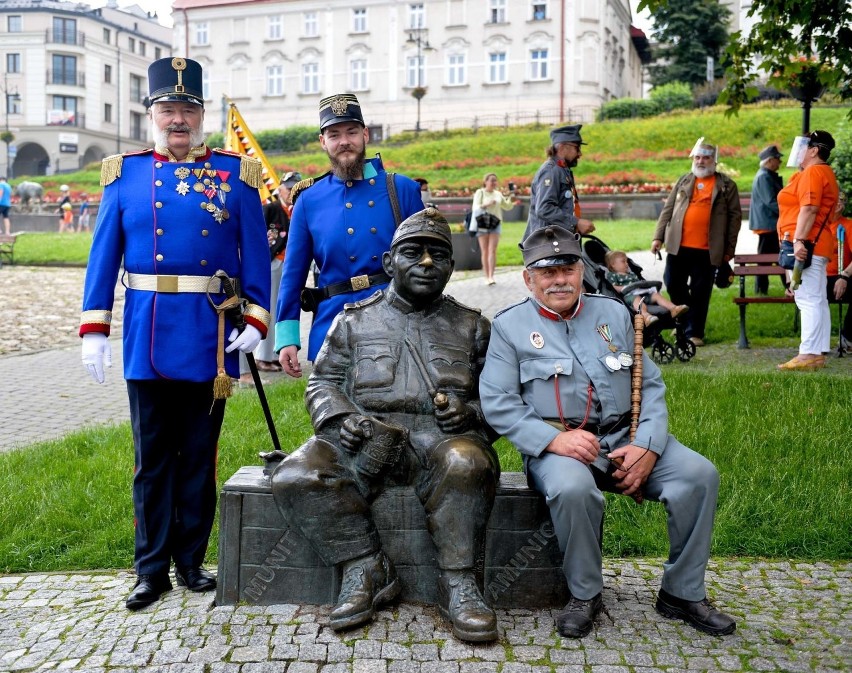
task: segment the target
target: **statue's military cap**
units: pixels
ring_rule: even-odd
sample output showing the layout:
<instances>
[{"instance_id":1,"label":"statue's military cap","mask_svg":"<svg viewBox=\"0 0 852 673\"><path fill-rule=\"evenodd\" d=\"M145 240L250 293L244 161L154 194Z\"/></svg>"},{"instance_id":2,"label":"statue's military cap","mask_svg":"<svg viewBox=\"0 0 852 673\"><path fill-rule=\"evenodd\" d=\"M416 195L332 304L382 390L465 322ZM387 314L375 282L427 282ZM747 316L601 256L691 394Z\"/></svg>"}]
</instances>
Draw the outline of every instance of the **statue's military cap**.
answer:
<instances>
[{"instance_id":1,"label":"statue's military cap","mask_svg":"<svg viewBox=\"0 0 852 673\"><path fill-rule=\"evenodd\" d=\"M391 249L404 241L416 238L425 238L437 240L452 248L452 235L447 221L437 208L429 207L406 218L397 228L391 242Z\"/></svg>"},{"instance_id":2,"label":"statue's military cap","mask_svg":"<svg viewBox=\"0 0 852 673\"><path fill-rule=\"evenodd\" d=\"M525 268L533 268L572 264L581 259L582 252L578 238L574 233L564 228L554 225L534 230L520 245Z\"/></svg>"},{"instance_id":3,"label":"statue's military cap","mask_svg":"<svg viewBox=\"0 0 852 673\"><path fill-rule=\"evenodd\" d=\"M146 100L147 107L156 102L177 101L187 102L204 107L204 98L202 90L202 68L200 63L191 59L180 57L168 57L153 61L148 69L149 94Z\"/></svg>"}]
</instances>

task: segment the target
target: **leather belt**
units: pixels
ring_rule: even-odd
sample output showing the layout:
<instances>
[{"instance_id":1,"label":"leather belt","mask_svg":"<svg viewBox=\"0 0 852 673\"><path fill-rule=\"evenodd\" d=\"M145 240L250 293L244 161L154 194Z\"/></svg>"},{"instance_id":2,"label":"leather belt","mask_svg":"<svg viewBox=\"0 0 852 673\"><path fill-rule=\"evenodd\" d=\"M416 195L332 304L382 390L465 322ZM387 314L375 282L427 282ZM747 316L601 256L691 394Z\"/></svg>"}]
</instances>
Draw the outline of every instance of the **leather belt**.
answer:
<instances>
[{"instance_id":1,"label":"leather belt","mask_svg":"<svg viewBox=\"0 0 852 673\"><path fill-rule=\"evenodd\" d=\"M209 276L173 275L151 274L141 274L128 272L126 276L126 286L130 289L163 293L222 293L221 282L217 277Z\"/></svg>"},{"instance_id":2,"label":"leather belt","mask_svg":"<svg viewBox=\"0 0 852 673\"><path fill-rule=\"evenodd\" d=\"M386 274L382 272L377 274L369 275L362 275L350 278L348 281L344 281L328 285L317 290L321 294L323 299L346 293L362 290L380 284L385 284L390 282L390 277Z\"/></svg>"}]
</instances>

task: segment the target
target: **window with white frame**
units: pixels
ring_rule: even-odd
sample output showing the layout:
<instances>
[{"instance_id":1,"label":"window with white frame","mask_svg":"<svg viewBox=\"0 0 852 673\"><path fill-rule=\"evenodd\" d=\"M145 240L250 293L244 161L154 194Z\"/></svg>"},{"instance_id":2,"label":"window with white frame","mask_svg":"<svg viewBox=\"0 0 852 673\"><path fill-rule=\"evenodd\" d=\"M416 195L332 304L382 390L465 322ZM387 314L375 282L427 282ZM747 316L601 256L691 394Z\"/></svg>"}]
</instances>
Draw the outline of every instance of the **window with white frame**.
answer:
<instances>
[{"instance_id":1,"label":"window with white frame","mask_svg":"<svg viewBox=\"0 0 852 673\"><path fill-rule=\"evenodd\" d=\"M531 16L532 20L545 20L547 17L547 2L544 0L532 0L531 3L532 12Z\"/></svg>"},{"instance_id":2,"label":"window with white frame","mask_svg":"<svg viewBox=\"0 0 852 673\"><path fill-rule=\"evenodd\" d=\"M368 87L367 72L367 60L363 58L350 60L350 89L353 91L366 91Z\"/></svg>"},{"instance_id":3,"label":"window with white frame","mask_svg":"<svg viewBox=\"0 0 852 673\"><path fill-rule=\"evenodd\" d=\"M113 115L112 114L113 106L109 103L104 103L104 110L103 121L107 123L111 123Z\"/></svg>"},{"instance_id":4,"label":"window with white frame","mask_svg":"<svg viewBox=\"0 0 852 673\"><path fill-rule=\"evenodd\" d=\"M530 80L543 80L548 79L549 75L548 70L548 48L539 48L530 50Z\"/></svg>"},{"instance_id":5,"label":"window with white frame","mask_svg":"<svg viewBox=\"0 0 852 673\"><path fill-rule=\"evenodd\" d=\"M139 44L139 53L142 57L146 56L147 49L147 45L144 41L140 41Z\"/></svg>"},{"instance_id":6,"label":"window with white frame","mask_svg":"<svg viewBox=\"0 0 852 673\"><path fill-rule=\"evenodd\" d=\"M313 11L303 13L303 24L304 36L309 37L314 37L319 34L318 27L318 17L317 12Z\"/></svg>"},{"instance_id":7,"label":"window with white frame","mask_svg":"<svg viewBox=\"0 0 852 673\"><path fill-rule=\"evenodd\" d=\"M9 15L7 18L7 32L12 33L22 32L22 15Z\"/></svg>"},{"instance_id":8,"label":"window with white frame","mask_svg":"<svg viewBox=\"0 0 852 673\"><path fill-rule=\"evenodd\" d=\"M282 96L284 92L283 84L284 76L284 70L283 65L270 65L266 67L266 96Z\"/></svg>"},{"instance_id":9,"label":"window with white frame","mask_svg":"<svg viewBox=\"0 0 852 673\"><path fill-rule=\"evenodd\" d=\"M505 52L493 52L489 54L488 83L503 83L507 82L507 57Z\"/></svg>"},{"instance_id":10,"label":"window with white frame","mask_svg":"<svg viewBox=\"0 0 852 673\"><path fill-rule=\"evenodd\" d=\"M208 69L202 69L202 95L205 100L211 99L210 82L210 73Z\"/></svg>"},{"instance_id":11,"label":"window with white frame","mask_svg":"<svg viewBox=\"0 0 852 673\"><path fill-rule=\"evenodd\" d=\"M319 92L319 64L315 62L303 63L301 68L302 78L302 93L307 94L315 94Z\"/></svg>"},{"instance_id":12,"label":"window with white frame","mask_svg":"<svg viewBox=\"0 0 852 673\"><path fill-rule=\"evenodd\" d=\"M194 25L194 44L198 46L209 45L209 24L206 22L196 22Z\"/></svg>"},{"instance_id":13,"label":"window with white frame","mask_svg":"<svg viewBox=\"0 0 852 673\"><path fill-rule=\"evenodd\" d=\"M352 32L357 33L362 33L367 32L367 9L362 7L352 9L352 17L353 21L352 26Z\"/></svg>"},{"instance_id":14,"label":"window with white frame","mask_svg":"<svg viewBox=\"0 0 852 673\"><path fill-rule=\"evenodd\" d=\"M422 55L418 56L408 56L406 60L406 86L411 87L426 86L425 73L425 59Z\"/></svg>"},{"instance_id":15,"label":"window with white frame","mask_svg":"<svg viewBox=\"0 0 852 673\"><path fill-rule=\"evenodd\" d=\"M413 3L408 5L408 25L409 29L417 29L425 27L425 9L423 3Z\"/></svg>"},{"instance_id":16,"label":"window with white frame","mask_svg":"<svg viewBox=\"0 0 852 673\"><path fill-rule=\"evenodd\" d=\"M489 23L506 23L506 0L489 0Z\"/></svg>"},{"instance_id":17,"label":"window with white frame","mask_svg":"<svg viewBox=\"0 0 852 673\"><path fill-rule=\"evenodd\" d=\"M281 40L283 37L283 20L281 15L270 15L267 19L267 39L272 40Z\"/></svg>"},{"instance_id":18,"label":"window with white frame","mask_svg":"<svg viewBox=\"0 0 852 673\"><path fill-rule=\"evenodd\" d=\"M6 72L11 74L14 73L21 73L21 53L6 53Z\"/></svg>"},{"instance_id":19,"label":"window with white frame","mask_svg":"<svg viewBox=\"0 0 852 673\"><path fill-rule=\"evenodd\" d=\"M461 53L447 55L447 84L451 86L465 85L466 81L466 70L465 55Z\"/></svg>"},{"instance_id":20,"label":"window with white frame","mask_svg":"<svg viewBox=\"0 0 852 673\"><path fill-rule=\"evenodd\" d=\"M6 98L7 109L9 114L14 115L22 114L22 96L14 93L7 93Z\"/></svg>"}]
</instances>

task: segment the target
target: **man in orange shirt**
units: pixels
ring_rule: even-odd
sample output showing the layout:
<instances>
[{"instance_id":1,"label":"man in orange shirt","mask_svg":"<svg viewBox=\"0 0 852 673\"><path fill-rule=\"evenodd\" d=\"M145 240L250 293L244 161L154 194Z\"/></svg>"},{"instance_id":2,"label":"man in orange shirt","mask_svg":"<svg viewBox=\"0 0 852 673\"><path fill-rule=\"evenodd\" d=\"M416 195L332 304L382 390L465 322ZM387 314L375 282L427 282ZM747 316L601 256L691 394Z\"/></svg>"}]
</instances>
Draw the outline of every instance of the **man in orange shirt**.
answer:
<instances>
[{"instance_id":1,"label":"man in orange shirt","mask_svg":"<svg viewBox=\"0 0 852 673\"><path fill-rule=\"evenodd\" d=\"M827 290L828 297L846 304L852 303L852 240L852 218L846 218L842 216L847 202L847 198L844 192L840 192L834 214L834 219L830 226L832 237L838 243L835 251L829 261L827 268L828 281ZM847 310L840 334L840 346L844 352L852 352L852 311ZM838 231L842 226L844 231L842 238L843 252L842 266L839 257L841 242L841 237Z\"/></svg>"},{"instance_id":2,"label":"man in orange shirt","mask_svg":"<svg viewBox=\"0 0 852 673\"><path fill-rule=\"evenodd\" d=\"M670 193L659 217L650 250L656 254L664 244L667 252L664 280L673 303L690 305L690 310L686 317L685 335L697 346L704 346L705 327L716 269L733 258L742 219L742 215L737 186L730 178L716 171L717 148L701 138L691 153L693 160L692 171L679 179Z\"/></svg>"}]
</instances>

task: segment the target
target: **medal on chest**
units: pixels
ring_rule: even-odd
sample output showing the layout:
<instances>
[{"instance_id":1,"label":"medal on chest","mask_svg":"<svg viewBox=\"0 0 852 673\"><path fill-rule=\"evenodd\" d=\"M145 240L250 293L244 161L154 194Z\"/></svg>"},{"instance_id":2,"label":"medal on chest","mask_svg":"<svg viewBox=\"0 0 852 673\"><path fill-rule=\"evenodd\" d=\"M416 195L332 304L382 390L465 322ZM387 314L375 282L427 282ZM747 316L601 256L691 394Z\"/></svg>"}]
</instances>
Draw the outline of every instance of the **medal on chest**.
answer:
<instances>
[{"instance_id":1,"label":"medal on chest","mask_svg":"<svg viewBox=\"0 0 852 673\"><path fill-rule=\"evenodd\" d=\"M230 214L226 206L228 193L232 190L228 180L230 176L230 171L213 169L209 163L205 163L204 167L191 169L183 166L177 168L174 172L179 181L175 190L182 196L186 196L191 190L202 197L199 203L200 208L211 214L216 222L221 223L229 218ZM194 178L191 188L187 180Z\"/></svg>"}]
</instances>

